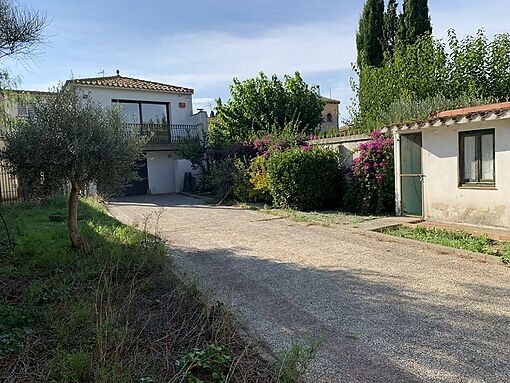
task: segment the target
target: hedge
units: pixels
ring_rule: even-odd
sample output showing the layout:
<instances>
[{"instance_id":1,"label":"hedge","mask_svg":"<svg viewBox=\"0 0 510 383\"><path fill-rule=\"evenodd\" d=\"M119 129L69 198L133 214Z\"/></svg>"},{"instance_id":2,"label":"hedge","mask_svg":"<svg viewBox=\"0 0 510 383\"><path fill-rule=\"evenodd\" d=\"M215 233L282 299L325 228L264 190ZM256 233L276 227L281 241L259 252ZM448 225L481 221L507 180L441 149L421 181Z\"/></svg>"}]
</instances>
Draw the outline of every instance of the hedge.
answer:
<instances>
[{"instance_id":1,"label":"hedge","mask_svg":"<svg viewBox=\"0 0 510 383\"><path fill-rule=\"evenodd\" d=\"M332 205L341 191L340 182L342 178L337 155L333 150L323 148L307 150L297 148L283 152L271 154L267 164L267 171L270 191L274 205L285 208L307 211L323 208Z\"/></svg>"}]
</instances>

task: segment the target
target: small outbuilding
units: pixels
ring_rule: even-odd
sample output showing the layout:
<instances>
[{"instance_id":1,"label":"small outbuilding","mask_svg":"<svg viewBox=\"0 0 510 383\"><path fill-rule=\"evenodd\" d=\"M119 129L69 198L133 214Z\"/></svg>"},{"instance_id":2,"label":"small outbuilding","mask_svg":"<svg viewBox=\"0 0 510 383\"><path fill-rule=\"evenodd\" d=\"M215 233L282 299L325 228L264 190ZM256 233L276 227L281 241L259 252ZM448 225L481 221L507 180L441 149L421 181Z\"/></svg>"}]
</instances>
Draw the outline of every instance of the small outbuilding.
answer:
<instances>
[{"instance_id":1,"label":"small outbuilding","mask_svg":"<svg viewBox=\"0 0 510 383\"><path fill-rule=\"evenodd\" d=\"M429 220L472 225L505 228L510 229L510 102L446 111L433 115L430 119L391 126L386 129L394 132L395 148L395 164L396 206L397 214L422 217Z\"/></svg>"}]
</instances>

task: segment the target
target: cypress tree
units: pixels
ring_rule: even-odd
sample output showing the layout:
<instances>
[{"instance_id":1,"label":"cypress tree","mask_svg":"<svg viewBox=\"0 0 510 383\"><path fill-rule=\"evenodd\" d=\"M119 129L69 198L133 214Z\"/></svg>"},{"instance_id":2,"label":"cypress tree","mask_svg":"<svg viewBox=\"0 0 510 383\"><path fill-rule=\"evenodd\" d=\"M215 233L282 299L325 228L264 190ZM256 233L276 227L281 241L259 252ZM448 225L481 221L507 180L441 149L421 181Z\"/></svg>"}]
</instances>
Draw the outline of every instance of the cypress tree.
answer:
<instances>
[{"instance_id":1,"label":"cypress tree","mask_svg":"<svg viewBox=\"0 0 510 383\"><path fill-rule=\"evenodd\" d=\"M367 0L364 7L359 23L359 29L356 36L356 42L358 54L358 64L360 67L365 64L378 67L382 66L384 57L384 35L383 31L384 17L384 0Z\"/></svg>"},{"instance_id":2,"label":"cypress tree","mask_svg":"<svg viewBox=\"0 0 510 383\"><path fill-rule=\"evenodd\" d=\"M432 29L430 17L429 13L428 0L404 0L403 7L403 12L399 26L398 37L399 42L408 45L414 44L420 36L426 33L431 33Z\"/></svg>"},{"instance_id":3,"label":"cypress tree","mask_svg":"<svg viewBox=\"0 0 510 383\"><path fill-rule=\"evenodd\" d=\"M398 4L396 0L389 0L388 4L387 9L384 15L384 24L383 28L384 38L384 51L388 53L392 57L397 35L399 24L399 16L397 12Z\"/></svg>"}]
</instances>

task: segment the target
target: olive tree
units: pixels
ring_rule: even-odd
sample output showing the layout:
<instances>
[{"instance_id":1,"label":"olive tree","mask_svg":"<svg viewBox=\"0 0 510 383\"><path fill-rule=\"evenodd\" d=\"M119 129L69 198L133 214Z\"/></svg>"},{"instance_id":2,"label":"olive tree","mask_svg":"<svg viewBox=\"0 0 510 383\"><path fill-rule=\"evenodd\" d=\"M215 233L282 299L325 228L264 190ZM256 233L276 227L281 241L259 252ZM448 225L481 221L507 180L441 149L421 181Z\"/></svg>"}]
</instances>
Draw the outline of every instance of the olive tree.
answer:
<instances>
[{"instance_id":1,"label":"olive tree","mask_svg":"<svg viewBox=\"0 0 510 383\"><path fill-rule=\"evenodd\" d=\"M72 85L68 85L62 89L57 90L53 95L42 98L36 103L34 114L24 121L20 122L6 137L6 145L2 155L10 168L10 172L17 175L20 179L31 179L36 181L32 183L49 190L56 185L67 183L70 187L68 206L68 226L69 236L73 247L86 253L87 247L77 225L77 214L80 191L88 184L95 183L109 190L122 187L133 177L136 162L141 156L141 139L136 133L127 131L123 116L119 109L102 107L86 98Z\"/></svg>"}]
</instances>

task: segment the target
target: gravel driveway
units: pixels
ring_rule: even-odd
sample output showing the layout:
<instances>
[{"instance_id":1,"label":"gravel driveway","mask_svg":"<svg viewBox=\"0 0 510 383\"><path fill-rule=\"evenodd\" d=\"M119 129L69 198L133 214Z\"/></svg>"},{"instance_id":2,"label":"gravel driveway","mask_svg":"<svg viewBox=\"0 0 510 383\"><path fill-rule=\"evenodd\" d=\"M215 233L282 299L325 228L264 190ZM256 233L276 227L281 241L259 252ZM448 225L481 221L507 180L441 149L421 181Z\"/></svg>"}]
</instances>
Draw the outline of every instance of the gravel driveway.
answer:
<instances>
[{"instance_id":1,"label":"gravel driveway","mask_svg":"<svg viewBox=\"0 0 510 383\"><path fill-rule=\"evenodd\" d=\"M257 212L226 207L207 206L202 200L177 195L132 197L118 200L110 204L110 212L125 223L141 222L150 212L161 211L159 226L161 235L167 240L178 268L197 276L204 285L214 290L219 298L239 311L248 328L278 355L293 342L324 337L324 344L307 377L309 382L510 382L510 269L496 263L479 261L436 247L350 228L310 226Z\"/></svg>"}]
</instances>

